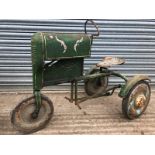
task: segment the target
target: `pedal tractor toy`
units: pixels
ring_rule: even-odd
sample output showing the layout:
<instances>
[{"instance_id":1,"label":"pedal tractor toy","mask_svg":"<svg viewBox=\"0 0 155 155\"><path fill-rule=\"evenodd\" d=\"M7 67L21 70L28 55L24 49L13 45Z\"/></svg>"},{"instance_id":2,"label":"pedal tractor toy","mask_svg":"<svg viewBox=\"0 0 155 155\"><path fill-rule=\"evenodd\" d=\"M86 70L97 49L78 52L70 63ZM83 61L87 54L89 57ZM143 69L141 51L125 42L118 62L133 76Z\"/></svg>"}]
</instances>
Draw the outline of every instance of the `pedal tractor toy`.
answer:
<instances>
[{"instance_id":1,"label":"pedal tractor toy","mask_svg":"<svg viewBox=\"0 0 155 155\"><path fill-rule=\"evenodd\" d=\"M23 133L29 133L37 131L45 127L45 126L50 120L53 114L54 110L53 104L51 100L45 96L41 94L41 89L46 86L54 85L59 84L66 82L71 82L71 94L70 98L65 97L71 102L74 102L81 109L80 103L89 99L105 96L111 96L115 90L119 88L120 90L119 95L122 99L122 110L125 116L129 119L134 119L140 117L146 109L148 105L150 98L151 92L149 82L150 80L148 76L144 75L137 75L130 79L118 73L109 69L112 65L121 65L125 63L125 60L120 58L114 57L105 57L102 61L98 63L87 72L87 74L83 75L84 62L84 58L90 56L91 52L91 47L93 40L93 38L99 36L99 31L97 26L93 20L86 20L84 27L85 33L74 34L72 33L44 33L40 32L33 35L31 45L32 43L32 60L33 82L33 96L23 100L20 104L16 106L12 113L11 120L14 127L19 131ZM110 76L118 77L123 79L124 83L108 87L108 80ZM87 95L84 97L78 97L78 81L84 81L84 85L85 91ZM91 22L98 32L94 34L88 34L87 31L88 22Z\"/></svg>"}]
</instances>

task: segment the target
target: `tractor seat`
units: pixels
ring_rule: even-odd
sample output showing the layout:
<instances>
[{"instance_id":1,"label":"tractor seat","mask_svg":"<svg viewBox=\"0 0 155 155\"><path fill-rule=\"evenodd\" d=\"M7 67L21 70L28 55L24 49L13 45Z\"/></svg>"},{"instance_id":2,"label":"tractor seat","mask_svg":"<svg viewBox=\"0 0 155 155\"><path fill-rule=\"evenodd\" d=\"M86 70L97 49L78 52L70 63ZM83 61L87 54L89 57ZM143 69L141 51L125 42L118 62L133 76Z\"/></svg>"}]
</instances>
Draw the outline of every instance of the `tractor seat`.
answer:
<instances>
[{"instance_id":1,"label":"tractor seat","mask_svg":"<svg viewBox=\"0 0 155 155\"><path fill-rule=\"evenodd\" d=\"M108 56L108 57L103 58L103 60L95 65L98 67L110 67L116 65L121 65L125 63L125 60L121 58L116 57L112 57Z\"/></svg>"}]
</instances>

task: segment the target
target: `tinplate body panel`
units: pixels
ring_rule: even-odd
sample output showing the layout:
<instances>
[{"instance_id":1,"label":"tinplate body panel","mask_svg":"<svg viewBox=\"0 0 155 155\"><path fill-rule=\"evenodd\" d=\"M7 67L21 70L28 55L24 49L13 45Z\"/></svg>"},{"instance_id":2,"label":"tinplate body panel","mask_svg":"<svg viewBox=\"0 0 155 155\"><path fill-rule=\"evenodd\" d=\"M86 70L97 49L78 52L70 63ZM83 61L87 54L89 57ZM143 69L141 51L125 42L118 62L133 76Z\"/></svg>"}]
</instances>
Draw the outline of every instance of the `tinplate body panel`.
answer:
<instances>
[{"instance_id":1,"label":"tinplate body panel","mask_svg":"<svg viewBox=\"0 0 155 155\"><path fill-rule=\"evenodd\" d=\"M90 55L91 41L91 37L84 34L64 34L42 33L35 33L32 38L31 44L32 46L32 60L33 82L33 86L34 90L39 90L44 86L63 83L64 82L68 82L74 79L75 77L82 76L83 72L83 58ZM46 66L45 62L47 60L56 61L58 62Z\"/></svg>"},{"instance_id":2,"label":"tinplate body panel","mask_svg":"<svg viewBox=\"0 0 155 155\"><path fill-rule=\"evenodd\" d=\"M75 79L75 78L83 75L83 58L76 58L72 59L68 59L70 60L66 59L60 60L55 63L49 67L46 68L43 73L44 77L43 78L44 82L44 86L52 85L57 84L59 84L65 82L69 82Z\"/></svg>"}]
</instances>

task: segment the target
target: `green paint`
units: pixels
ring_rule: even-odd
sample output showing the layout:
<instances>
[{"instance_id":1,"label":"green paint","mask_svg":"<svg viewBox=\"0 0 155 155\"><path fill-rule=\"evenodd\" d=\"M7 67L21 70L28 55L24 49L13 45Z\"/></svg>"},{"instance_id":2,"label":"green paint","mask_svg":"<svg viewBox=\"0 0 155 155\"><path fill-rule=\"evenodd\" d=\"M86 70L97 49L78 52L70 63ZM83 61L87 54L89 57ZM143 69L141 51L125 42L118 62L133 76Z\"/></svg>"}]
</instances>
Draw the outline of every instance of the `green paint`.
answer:
<instances>
[{"instance_id":1,"label":"green paint","mask_svg":"<svg viewBox=\"0 0 155 155\"><path fill-rule=\"evenodd\" d=\"M34 94L36 102L36 111L37 113L40 109L41 103L42 102L41 97L40 91L35 91Z\"/></svg>"},{"instance_id":2,"label":"green paint","mask_svg":"<svg viewBox=\"0 0 155 155\"><path fill-rule=\"evenodd\" d=\"M128 80L126 84L124 85L122 85L119 95L119 96L125 98L123 97L127 97L126 96L133 86L138 82L144 80L149 80L150 82L150 78L148 76L144 75L137 75L132 78L133 79Z\"/></svg>"},{"instance_id":3,"label":"green paint","mask_svg":"<svg viewBox=\"0 0 155 155\"><path fill-rule=\"evenodd\" d=\"M75 78L83 75L83 58L76 58L72 59L66 59L60 60L55 63L49 67L46 68L43 73L44 75L43 79L44 81L44 86L52 85L57 84L59 84L65 82L70 82L75 79Z\"/></svg>"},{"instance_id":4,"label":"green paint","mask_svg":"<svg viewBox=\"0 0 155 155\"><path fill-rule=\"evenodd\" d=\"M49 60L54 59L72 58L81 57L86 57L90 56L91 44L92 44L91 37L87 36L89 35L81 34L74 34L60 33L54 34L56 33L42 33L43 35L43 43L45 47L45 48L43 52L45 53L45 58Z\"/></svg>"},{"instance_id":5,"label":"green paint","mask_svg":"<svg viewBox=\"0 0 155 155\"><path fill-rule=\"evenodd\" d=\"M44 54L43 56L44 47L42 43L42 40L39 38L42 38L42 34L40 33L36 33L32 38L31 43L32 59L32 65L33 81L33 89L36 90L40 90L42 87L43 72L44 60Z\"/></svg>"},{"instance_id":6,"label":"green paint","mask_svg":"<svg viewBox=\"0 0 155 155\"><path fill-rule=\"evenodd\" d=\"M92 41L92 37L85 34L73 34L57 33L59 34L53 33L35 33L32 38L31 41L32 61L33 83L33 92L35 96L36 100L36 103L37 107L41 104L40 91L44 85L45 86L52 85L61 83L66 82L72 81L75 77L82 76L83 72L83 58L86 57L90 56L90 53ZM46 65L45 62L47 60L53 61L56 60L58 61L54 64Z\"/></svg>"}]
</instances>

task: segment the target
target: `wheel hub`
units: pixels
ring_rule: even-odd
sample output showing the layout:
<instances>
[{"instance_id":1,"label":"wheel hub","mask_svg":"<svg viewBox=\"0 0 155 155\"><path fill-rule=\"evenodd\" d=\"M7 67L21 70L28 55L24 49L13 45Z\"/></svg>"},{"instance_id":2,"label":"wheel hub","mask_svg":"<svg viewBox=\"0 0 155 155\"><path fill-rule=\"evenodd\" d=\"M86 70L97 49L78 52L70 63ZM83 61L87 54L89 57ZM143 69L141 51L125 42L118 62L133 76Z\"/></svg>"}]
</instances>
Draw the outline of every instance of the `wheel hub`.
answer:
<instances>
[{"instance_id":1,"label":"wheel hub","mask_svg":"<svg viewBox=\"0 0 155 155\"><path fill-rule=\"evenodd\" d=\"M33 111L35 112L31 113L31 118L35 120L36 119L38 118L39 111L37 112L38 111Z\"/></svg>"},{"instance_id":2,"label":"wheel hub","mask_svg":"<svg viewBox=\"0 0 155 155\"><path fill-rule=\"evenodd\" d=\"M146 97L142 94L140 95L136 98L136 103L135 103L137 108L141 108L144 104L146 100Z\"/></svg>"}]
</instances>

